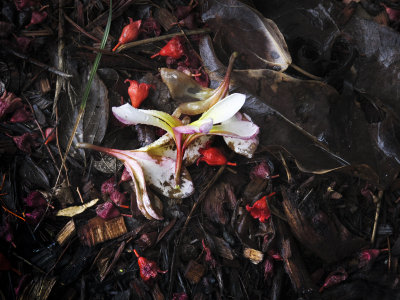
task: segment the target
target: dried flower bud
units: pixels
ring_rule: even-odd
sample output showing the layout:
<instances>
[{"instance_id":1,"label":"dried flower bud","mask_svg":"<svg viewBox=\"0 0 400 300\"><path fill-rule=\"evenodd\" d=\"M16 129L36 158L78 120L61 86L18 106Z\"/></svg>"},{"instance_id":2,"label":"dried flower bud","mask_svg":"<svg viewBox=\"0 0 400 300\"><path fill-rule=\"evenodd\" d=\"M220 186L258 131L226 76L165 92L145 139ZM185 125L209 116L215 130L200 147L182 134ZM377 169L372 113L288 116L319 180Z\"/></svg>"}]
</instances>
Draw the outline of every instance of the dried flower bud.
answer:
<instances>
[{"instance_id":1,"label":"dried flower bud","mask_svg":"<svg viewBox=\"0 0 400 300\"><path fill-rule=\"evenodd\" d=\"M54 128L48 127L50 128L46 128L45 132L45 136L46 140L45 144L47 144L52 141L56 139L56 133L55 128Z\"/></svg>"},{"instance_id":2,"label":"dried flower bud","mask_svg":"<svg viewBox=\"0 0 400 300\"><path fill-rule=\"evenodd\" d=\"M21 136L14 136L13 139L14 142L18 148L22 151L26 152L30 154L31 152L31 148L36 146L37 144L38 143L34 140L38 137L37 136L35 133L25 133Z\"/></svg>"},{"instance_id":3,"label":"dried flower bud","mask_svg":"<svg viewBox=\"0 0 400 300\"><path fill-rule=\"evenodd\" d=\"M157 262L152 261L140 256L136 250L134 250L134 252L138 259L138 263L140 270L140 275L142 279L146 282L153 278L156 278L158 275L158 273L165 273L168 271L163 271L159 269L156 263Z\"/></svg>"},{"instance_id":4,"label":"dried flower bud","mask_svg":"<svg viewBox=\"0 0 400 300\"><path fill-rule=\"evenodd\" d=\"M262 197L262 198L255 202L253 206L246 205L246 210L250 212L251 216L256 219L258 218L261 222L265 222L270 216L270 211L267 202L267 197L268 199L271 197L276 193L274 192L267 196Z\"/></svg>"},{"instance_id":5,"label":"dried flower bud","mask_svg":"<svg viewBox=\"0 0 400 300\"><path fill-rule=\"evenodd\" d=\"M177 37L172 38L160 51L152 56L150 57L153 58L159 56L165 56L175 58L173 59L178 59L182 57L184 53L184 47L182 43L182 41L180 37L176 36Z\"/></svg>"},{"instance_id":6,"label":"dried flower bud","mask_svg":"<svg viewBox=\"0 0 400 300\"><path fill-rule=\"evenodd\" d=\"M155 89L156 88L152 85L144 83L140 83L140 85L137 81L133 80L127 79L123 82L125 83L129 81L130 85L128 89L128 93L133 107L138 108L141 104L148 96L150 88L151 88Z\"/></svg>"},{"instance_id":7,"label":"dried flower bud","mask_svg":"<svg viewBox=\"0 0 400 300\"><path fill-rule=\"evenodd\" d=\"M321 293L325 288L333 286L347 279L348 275L346 271L342 268L340 266L337 270L329 274L325 280L324 284L323 285L320 289L319 292Z\"/></svg>"},{"instance_id":8,"label":"dried flower bud","mask_svg":"<svg viewBox=\"0 0 400 300\"><path fill-rule=\"evenodd\" d=\"M114 47L112 51L116 51L116 50L120 45L136 40L139 34L139 30L141 25L142 20L133 21L132 18L128 18L130 23L123 28L118 44Z\"/></svg>"},{"instance_id":9,"label":"dried flower bud","mask_svg":"<svg viewBox=\"0 0 400 300\"><path fill-rule=\"evenodd\" d=\"M200 152L201 156L197 161L197 166L202 161L206 162L208 165L213 166L225 165L236 166L236 163L232 163L227 161L226 157L224 155L219 149L215 147L210 147L208 143L205 148L203 148L199 149L199 154Z\"/></svg>"}]
</instances>

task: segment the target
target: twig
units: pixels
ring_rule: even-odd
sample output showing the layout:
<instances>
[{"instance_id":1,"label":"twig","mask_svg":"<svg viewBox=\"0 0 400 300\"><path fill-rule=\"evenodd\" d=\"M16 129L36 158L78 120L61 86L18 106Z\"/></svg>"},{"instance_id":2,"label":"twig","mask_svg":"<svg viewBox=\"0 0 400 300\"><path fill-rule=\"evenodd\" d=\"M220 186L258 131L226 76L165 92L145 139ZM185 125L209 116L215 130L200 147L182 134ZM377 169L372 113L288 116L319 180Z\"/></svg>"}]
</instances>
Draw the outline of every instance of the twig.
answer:
<instances>
[{"instance_id":1,"label":"twig","mask_svg":"<svg viewBox=\"0 0 400 300\"><path fill-rule=\"evenodd\" d=\"M127 49L142 45L156 42L161 41L172 38L176 36L192 35L197 34L202 34L209 33L212 31L211 30L207 28L202 28L204 29L198 29L180 32L169 34L151 38L145 39L124 44L119 47L115 52L119 53L120 52Z\"/></svg>"},{"instance_id":2,"label":"twig","mask_svg":"<svg viewBox=\"0 0 400 300\"><path fill-rule=\"evenodd\" d=\"M15 51L9 48L5 48L6 51L11 54L17 57L25 60L35 65L44 69L57 75L62 77L69 78L73 77L73 75L63 72L53 67L47 65L35 59L31 58L30 58L26 55Z\"/></svg>"},{"instance_id":3,"label":"twig","mask_svg":"<svg viewBox=\"0 0 400 300\"><path fill-rule=\"evenodd\" d=\"M64 70L64 46L65 48L64 39L64 17L63 19L64 12L63 8L64 4L64 0L59 0L58 29L58 53L57 51L58 59L58 67L60 70ZM53 110L52 115L54 116L55 112L55 108L57 107L58 102L61 91L61 89L64 84L64 79L57 76L56 85L54 98L53 105Z\"/></svg>"},{"instance_id":4,"label":"twig","mask_svg":"<svg viewBox=\"0 0 400 300\"><path fill-rule=\"evenodd\" d=\"M64 18L74 27L80 32L93 40L99 43L101 42L101 40L97 38L90 34L81 27L66 15L64 15Z\"/></svg>"},{"instance_id":5,"label":"twig","mask_svg":"<svg viewBox=\"0 0 400 300\"><path fill-rule=\"evenodd\" d=\"M291 62L290 66L297 71L302 74L311 79L319 81L323 81L323 78L316 76L308 72L296 65L292 63Z\"/></svg>"},{"instance_id":6,"label":"twig","mask_svg":"<svg viewBox=\"0 0 400 300\"><path fill-rule=\"evenodd\" d=\"M371 238L371 244L373 245L375 241L377 228L378 224L379 217L381 205L381 200L383 195L383 191L381 189L378 193L378 196L372 195L374 200L375 203L376 201L376 210L374 222Z\"/></svg>"},{"instance_id":7,"label":"twig","mask_svg":"<svg viewBox=\"0 0 400 300\"><path fill-rule=\"evenodd\" d=\"M14 252L13 251L12 255L21 260L38 271L44 274L46 274L46 272L42 269L33 264L24 258L20 256Z\"/></svg>"}]
</instances>

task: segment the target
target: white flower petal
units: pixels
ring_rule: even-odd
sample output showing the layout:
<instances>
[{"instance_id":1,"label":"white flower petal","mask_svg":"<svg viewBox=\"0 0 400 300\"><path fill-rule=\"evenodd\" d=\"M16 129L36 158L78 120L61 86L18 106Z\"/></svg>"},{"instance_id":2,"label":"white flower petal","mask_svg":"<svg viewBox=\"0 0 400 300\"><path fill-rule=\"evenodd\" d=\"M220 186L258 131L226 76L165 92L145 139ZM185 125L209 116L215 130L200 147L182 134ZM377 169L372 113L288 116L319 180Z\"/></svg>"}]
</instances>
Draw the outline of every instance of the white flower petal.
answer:
<instances>
[{"instance_id":1,"label":"white flower petal","mask_svg":"<svg viewBox=\"0 0 400 300\"><path fill-rule=\"evenodd\" d=\"M112 110L115 117L121 122L125 124L129 124L133 125L138 124L142 124L155 126L163 129L170 133L172 132L171 127L165 122L161 120L153 115L146 113L142 110L134 108L129 104L125 104L118 107L113 107Z\"/></svg>"},{"instance_id":2,"label":"white flower petal","mask_svg":"<svg viewBox=\"0 0 400 300\"><path fill-rule=\"evenodd\" d=\"M209 119L213 119L213 124L217 124L225 121L229 119L237 113L245 103L246 96L243 94L236 93L226 97L215 104L200 117L199 120Z\"/></svg>"}]
</instances>

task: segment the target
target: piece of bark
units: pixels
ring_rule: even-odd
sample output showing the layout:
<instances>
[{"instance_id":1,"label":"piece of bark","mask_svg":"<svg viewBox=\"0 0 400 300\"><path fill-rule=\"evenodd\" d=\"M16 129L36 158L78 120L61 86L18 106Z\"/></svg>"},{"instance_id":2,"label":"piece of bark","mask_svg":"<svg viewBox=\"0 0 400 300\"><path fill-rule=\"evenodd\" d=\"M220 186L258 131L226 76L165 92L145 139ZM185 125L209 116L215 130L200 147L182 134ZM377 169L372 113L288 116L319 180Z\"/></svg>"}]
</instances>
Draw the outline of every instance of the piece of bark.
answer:
<instances>
[{"instance_id":1,"label":"piece of bark","mask_svg":"<svg viewBox=\"0 0 400 300\"><path fill-rule=\"evenodd\" d=\"M245 248L243 253L244 257L248 258L252 263L256 265L263 261L264 256L262 252L258 250L250 248Z\"/></svg>"},{"instance_id":2,"label":"piece of bark","mask_svg":"<svg viewBox=\"0 0 400 300\"><path fill-rule=\"evenodd\" d=\"M205 268L203 265L199 264L193 260L191 260L188 264L185 271L184 275L187 280L192 284L196 284L200 281L203 276L205 272Z\"/></svg>"},{"instance_id":3,"label":"piece of bark","mask_svg":"<svg viewBox=\"0 0 400 300\"><path fill-rule=\"evenodd\" d=\"M51 89L51 87L49 81L47 77L43 77L42 79L41 77L40 83L40 87L42 94L44 94L48 93Z\"/></svg>"},{"instance_id":4,"label":"piece of bark","mask_svg":"<svg viewBox=\"0 0 400 300\"><path fill-rule=\"evenodd\" d=\"M292 236L288 227L283 221L277 218L272 218L278 230L281 244L281 255L283 259L284 265L286 272L291 280L293 286L296 291L300 293L309 293L316 290L316 288L312 282L308 271L306 268L293 237Z\"/></svg>"},{"instance_id":5,"label":"piece of bark","mask_svg":"<svg viewBox=\"0 0 400 300\"><path fill-rule=\"evenodd\" d=\"M78 232L82 244L89 246L93 246L99 243L112 239L116 238L126 233L127 229L124 222L124 218L121 216L108 220L104 220L99 217L95 217L89 220L87 224L81 227Z\"/></svg>"},{"instance_id":6,"label":"piece of bark","mask_svg":"<svg viewBox=\"0 0 400 300\"><path fill-rule=\"evenodd\" d=\"M60 231L57 235L56 238L56 240L60 246L63 246L71 237L75 235L76 231L75 224L73 219L71 219Z\"/></svg>"},{"instance_id":7,"label":"piece of bark","mask_svg":"<svg viewBox=\"0 0 400 300\"><path fill-rule=\"evenodd\" d=\"M291 230L298 241L315 254L326 262L331 263L339 260L352 254L367 244L363 239L353 236L334 216L331 218L321 211L317 211L312 217L306 217L304 213L295 205L297 199L290 199L287 191L282 188L283 206Z\"/></svg>"}]
</instances>

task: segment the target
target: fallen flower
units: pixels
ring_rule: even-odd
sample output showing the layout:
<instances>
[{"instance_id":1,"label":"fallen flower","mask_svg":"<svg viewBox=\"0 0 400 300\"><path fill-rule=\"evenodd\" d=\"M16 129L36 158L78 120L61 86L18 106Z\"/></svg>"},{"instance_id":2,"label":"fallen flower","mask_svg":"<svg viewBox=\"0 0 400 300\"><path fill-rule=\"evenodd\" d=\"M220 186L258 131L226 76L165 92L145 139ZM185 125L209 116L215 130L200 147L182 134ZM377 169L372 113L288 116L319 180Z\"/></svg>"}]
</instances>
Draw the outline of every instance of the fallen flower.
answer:
<instances>
[{"instance_id":1,"label":"fallen flower","mask_svg":"<svg viewBox=\"0 0 400 300\"><path fill-rule=\"evenodd\" d=\"M152 17L150 17L143 21L140 29L141 37L147 38L151 37L158 36L161 34L161 29L160 24Z\"/></svg>"},{"instance_id":2,"label":"fallen flower","mask_svg":"<svg viewBox=\"0 0 400 300\"><path fill-rule=\"evenodd\" d=\"M179 183L183 157L186 149L193 141L201 136L208 134L235 137L243 139L248 139L252 138L258 134L259 130L258 126L250 122L231 122L230 119L238 112L245 102L246 95L236 93L229 96L218 102L201 115L199 119L189 124L185 125L178 119L162 111L134 109L129 103L119 107L112 108L114 114L118 120L125 124L143 124L155 126L164 129L174 139L177 150L175 170L175 179L178 186ZM230 125L228 126L223 125L227 120Z\"/></svg>"},{"instance_id":3,"label":"fallen flower","mask_svg":"<svg viewBox=\"0 0 400 300\"><path fill-rule=\"evenodd\" d=\"M169 271L163 271L159 269L156 263L157 262L152 261L140 256L136 250L134 248L134 252L138 259L138 263L140 270L140 275L142 279L146 282L152 278L156 278L158 275L158 273L166 274Z\"/></svg>"},{"instance_id":4,"label":"fallen flower","mask_svg":"<svg viewBox=\"0 0 400 300\"><path fill-rule=\"evenodd\" d=\"M114 176L110 178L102 183L101 188L101 193L104 195L102 196L107 196L111 195L116 189L115 178Z\"/></svg>"},{"instance_id":5,"label":"fallen flower","mask_svg":"<svg viewBox=\"0 0 400 300\"><path fill-rule=\"evenodd\" d=\"M174 179L170 172L174 169L175 161L171 158L153 155L140 151L135 151L111 149L84 143L79 143L78 147L91 149L102 152L120 159L124 164L130 175L135 186L136 201L139 209L144 216L149 219L163 219L162 214L162 203L156 196L150 197L147 189L146 180L161 193L167 197L174 198L185 198L191 195L194 191L194 187L189 174L185 169L182 173L182 183L179 189L176 187Z\"/></svg>"},{"instance_id":6,"label":"fallen flower","mask_svg":"<svg viewBox=\"0 0 400 300\"><path fill-rule=\"evenodd\" d=\"M265 196L258 200L253 204L253 206L246 205L246 210L250 212L251 216L256 219L258 218L260 222L264 222L268 219L270 218L270 212L267 201L269 198L276 194L275 191L267 196Z\"/></svg>"},{"instance_id":7,"label":"fallen flower","mask_svg":"<svg viewBox=\"0 0 400 300\"><path fill-rule=\"evenodd\" d=\"M165 56L170 57L176 59L178 59L182 57L184 53L184 47L182 43L182 38L178 36L176 36L170 40L159 52L151 56L151 58L154 58L158 56Z\"/></svg>"},{"instance_id":8,"label":"fallen flower","mask_svg":"<svg viewBox=\"0 0 400 300\"><path fill-rule=\"evenodd\" d=\"M124 204L123 203L126 201L126 197L125 194L117 190L116 190L112 192L110 196L110 200L115 203L115 204L119 206Z\"/></svg>"},{"instance_id":9,"label":"fallen flower","mask_svg":"<svg viewBox=\"0 0 400 300\"><path fill-rule=\"evenodd\" d=\"M155 88L155 87L156 86L145 83L140 83L140 85L137 81L133 80L127 79L123 83L129 82L130 85L128 89L128 93L133 107L138 108L140 105L148 96L150 88L156 89Z\"/></svg>"},{"instance_id":10,"label":"fallen flower","mask_svg":"<svg viewBox=\"0 0 400 300\"><path fill-rule=\"evenodd\" d=\"M139 34L139 30L141 25L141 20L134 21L129 16L129 24L124 27L120 36L119 40L117 44L113 49L112 51L116 51L116 50L120 45L136 40Z\"/></svg>"},{"instance_id":11,"label":"fallen flower","mask_svg":"<svg viewBox=\"0 0 400 300\"><path fill-rule=\"evenodd\" d=\"M213 166L217 166L226 165L235 166L238 164L234 163L228 162L222 151L215 147L210 147L209 143L207 146L206 144L206 148L203 148L199 149L199 154L200 152L201 156L197 161L197 166L202 161L206 162L208 165Z\"/></svg>"}]
</instances>

